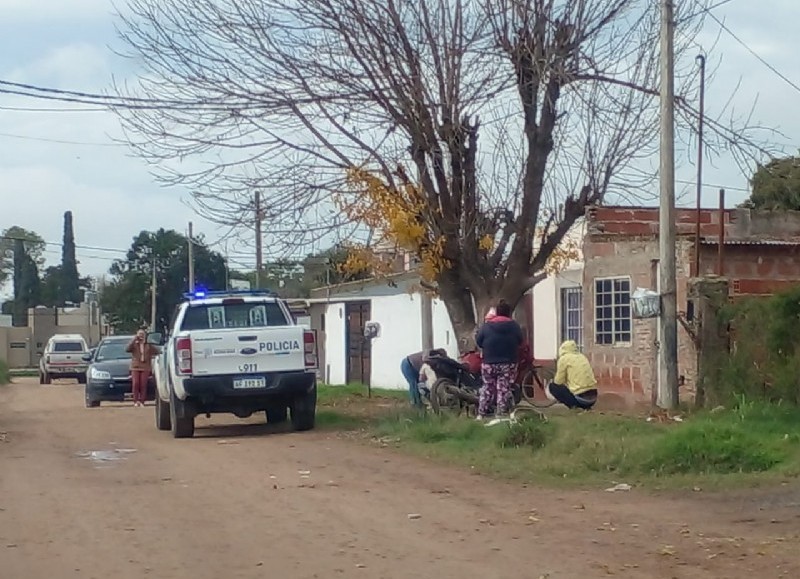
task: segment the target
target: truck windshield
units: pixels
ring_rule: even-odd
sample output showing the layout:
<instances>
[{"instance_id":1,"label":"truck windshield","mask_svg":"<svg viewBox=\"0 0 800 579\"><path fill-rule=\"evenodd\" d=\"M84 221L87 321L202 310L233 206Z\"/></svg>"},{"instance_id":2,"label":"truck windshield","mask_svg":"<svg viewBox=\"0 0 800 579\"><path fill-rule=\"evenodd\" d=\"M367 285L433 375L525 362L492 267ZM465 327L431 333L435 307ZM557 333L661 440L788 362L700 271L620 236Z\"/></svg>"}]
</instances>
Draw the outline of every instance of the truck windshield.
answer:
<instances>
[{"instance_id":1,"label":"truck windshield","mask_svg":"<svg viewBox=\"0 0 800 579\"><path fill-rule=\"evenodd\" d=\"M273 302L266 303L244 303L188 306L180 329L189 331L200 330L230 328L258 328L290 325L279 303Z\"/></svg>"},{"instance_id":2,"label":"truck windshield","mask_svg":"<svg viewBox=\"0 0 800 579\"><path fill-rule=\"evenodd\" d=\"M80 352L84 352L84 345L80 342L54 342L52 352L62 353L69 352L69 353Z\"/></svg>"}]
</instances>

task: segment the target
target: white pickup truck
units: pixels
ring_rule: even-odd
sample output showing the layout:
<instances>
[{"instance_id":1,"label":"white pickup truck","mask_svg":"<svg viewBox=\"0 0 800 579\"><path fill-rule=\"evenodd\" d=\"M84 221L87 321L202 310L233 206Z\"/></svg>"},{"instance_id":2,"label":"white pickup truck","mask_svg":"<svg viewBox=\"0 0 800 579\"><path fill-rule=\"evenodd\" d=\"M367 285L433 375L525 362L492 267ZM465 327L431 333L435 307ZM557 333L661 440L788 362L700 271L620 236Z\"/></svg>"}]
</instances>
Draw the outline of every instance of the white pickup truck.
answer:
<instances>
[{"instance_id":1,"label":"white pickup truck","mask_svg":"<svg viewBox=\"0 0 800 579\"><path fill-rule=\"evenodd\" d=\"M274 424L286 421L290 412L293 427L297 430L311 430L315 425L317 352L315 332L295 324L286 304L271 292L258 291L197 292L177 306L171 328L161 353L152 363L157 388L156 405L156 425L159 430L171 430L174 438L188 438L194 435L194 420L197 415L217 413L231 413L243 419L258 411L265 411L267 421Z\"/></svg>"}]
</instances>

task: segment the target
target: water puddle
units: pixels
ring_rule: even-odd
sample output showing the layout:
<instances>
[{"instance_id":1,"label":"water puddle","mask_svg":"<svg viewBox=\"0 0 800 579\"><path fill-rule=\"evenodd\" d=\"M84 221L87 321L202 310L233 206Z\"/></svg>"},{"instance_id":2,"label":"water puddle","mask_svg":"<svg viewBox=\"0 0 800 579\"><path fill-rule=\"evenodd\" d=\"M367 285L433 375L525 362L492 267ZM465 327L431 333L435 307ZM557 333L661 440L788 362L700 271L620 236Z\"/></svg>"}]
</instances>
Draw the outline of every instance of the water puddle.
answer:
<instances>
[{"instance_id":1,"label":"water puddle","mask_svg":"<svg viewBox=\"0 0 800 579\"><path fill-rule=\"evenodd\" d=\"M128 455L137 452L137 449L121 448L116 448L109 450L90 450L77 452L76 456L92 462L96 468L108 468L117 462L126 460Z\"/></svg>"}]
</instances>

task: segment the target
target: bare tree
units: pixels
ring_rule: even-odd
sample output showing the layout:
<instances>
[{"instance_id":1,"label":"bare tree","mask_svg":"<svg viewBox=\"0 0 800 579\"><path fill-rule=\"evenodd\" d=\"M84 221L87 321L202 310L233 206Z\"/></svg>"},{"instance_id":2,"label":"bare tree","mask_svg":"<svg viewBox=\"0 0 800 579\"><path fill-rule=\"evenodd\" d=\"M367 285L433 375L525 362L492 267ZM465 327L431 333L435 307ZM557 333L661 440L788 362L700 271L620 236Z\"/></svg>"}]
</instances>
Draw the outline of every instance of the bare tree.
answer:
<instances>
[{"instance_id":1,"label":"bare tree","mask_svg":"<svg viewBox=\"0 0 800 579\"><path fill-rule=\"evenodd\" d=\"M177 104L167 107L118 109L132 147L147 160L164 183L189 187L202 214L224 223L247 222L253 190L260 189L266 202L271 246L302 246L333 230L350 227L346 235L358 234L358 227L345 223L330 195L355 195L344 186L348 168L368 168L393 189L417 182L426 205L417 217L435 239L443 239L442 254L447 263L434 279L461 342L470 341L478 314L500 296L514 305L540 279L547 260L588 206L602 202L610 194L639 196L654 176L649 163L657 149L658 5L647 0L128 0L128 11L121 17L120 34L144 69L137 86L117 88L127 98L144 97ZM692 58L682 59L702 24L704 3L678 0L678 15L683 15L678 42L678 84L684 121L692 119ZM759 148L742 134L717 123L715 144L757 155ZM480 241L488 236L493 242L488 252Z\"/></svg>"}]
</instances>

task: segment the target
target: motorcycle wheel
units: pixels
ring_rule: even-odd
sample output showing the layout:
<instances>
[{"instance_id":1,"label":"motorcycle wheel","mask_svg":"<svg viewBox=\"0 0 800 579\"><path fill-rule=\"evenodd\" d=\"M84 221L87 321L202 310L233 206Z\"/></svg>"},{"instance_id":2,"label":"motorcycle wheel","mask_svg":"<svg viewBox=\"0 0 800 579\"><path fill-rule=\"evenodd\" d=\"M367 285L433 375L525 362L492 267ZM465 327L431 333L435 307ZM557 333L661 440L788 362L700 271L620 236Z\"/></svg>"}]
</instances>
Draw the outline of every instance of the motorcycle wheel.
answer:
<instances>
[{"instance_id":1,"label":"motorcycle wheel","mask_svg":"<svg viewBox=\"0 0 800 579\"><path fill-rule=\"evenodd\" d=\"M432 385L430 395L431 406L435 414L438 415L447 412L459 413L461 409L461 401L455 394L457 387L455 383L451 380L446 378L440 378Z\"/></svg>"}]
</instances>

